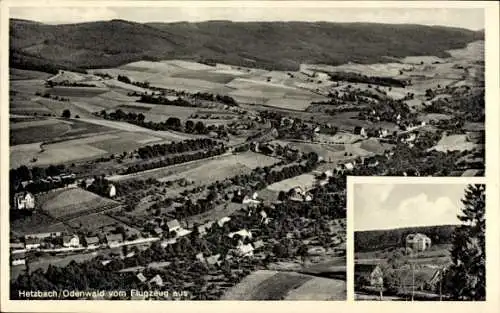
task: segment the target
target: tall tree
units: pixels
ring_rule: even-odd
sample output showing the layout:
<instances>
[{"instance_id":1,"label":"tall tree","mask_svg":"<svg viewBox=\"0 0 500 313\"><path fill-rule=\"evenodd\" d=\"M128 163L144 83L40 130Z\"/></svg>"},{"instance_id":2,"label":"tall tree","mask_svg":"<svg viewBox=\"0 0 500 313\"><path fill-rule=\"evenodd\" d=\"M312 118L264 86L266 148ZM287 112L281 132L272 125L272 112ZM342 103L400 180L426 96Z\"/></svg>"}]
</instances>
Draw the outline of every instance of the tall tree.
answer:
<instances>
[{"instance_id":1,"label":"tall tree","mask_svg":"<svg viewBox=\"0 0 500 313\"><path fill-rule=\"evenodd\" d=\"M446 293L450 294L454 299L461 300L485 300L485 263L486 259L485 254L485 185L468 185L465 191L465 195L462 201L463 206L461 214L456 217L463 223L457 227L453 235L453 244L451 252L452 264L445 275L443 287Z\"/></svg>"}]
</instances>

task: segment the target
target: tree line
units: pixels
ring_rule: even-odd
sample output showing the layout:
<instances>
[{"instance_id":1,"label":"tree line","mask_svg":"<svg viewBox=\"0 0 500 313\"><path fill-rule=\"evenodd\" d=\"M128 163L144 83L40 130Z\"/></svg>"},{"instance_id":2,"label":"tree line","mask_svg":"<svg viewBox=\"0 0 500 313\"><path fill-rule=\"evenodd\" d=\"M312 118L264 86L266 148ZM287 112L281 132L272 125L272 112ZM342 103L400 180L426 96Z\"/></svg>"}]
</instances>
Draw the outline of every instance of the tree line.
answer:
<instances>
[{"instance_id":1,"label":"tree line","mask_svg":"<svg viewBox=\"0 0 500 313\"><path fill-rule=\"evenodd\" d=\"M452 236L456 227L455 225L447 225L441 226L412 227L387 230L359 231L355 231L355 252L361 252L381 250L390 248L405 247L406 241L406 235L414 233L421 233L427 235L432 240L432 244L450 244L452 241Z\"/></svg>"},{"instance_id":2,"label":"tree line","mask_svg":"<svg viewBox=\"0 0 500 313\"><path fill-rule=\"evenodd\" d=\"M353 83L360 83L373 84L377 85L391 87L389 86L400 87L404 88L409 85L409 82L389 77L385 77L369 76L356 73L352 72L328 72L329 77L330 75L330 80L335 81L345 81Z\"/></svg>"}]
</instances>

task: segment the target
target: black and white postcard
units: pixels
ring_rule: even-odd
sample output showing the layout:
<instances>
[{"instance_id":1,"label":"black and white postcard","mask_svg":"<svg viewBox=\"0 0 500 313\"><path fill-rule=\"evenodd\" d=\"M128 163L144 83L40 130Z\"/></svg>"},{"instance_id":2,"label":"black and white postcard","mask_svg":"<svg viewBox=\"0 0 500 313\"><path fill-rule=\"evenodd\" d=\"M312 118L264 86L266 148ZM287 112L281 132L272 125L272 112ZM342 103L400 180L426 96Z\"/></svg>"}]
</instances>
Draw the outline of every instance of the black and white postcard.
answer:
<instances>
[{"instance_id":1,"label":"black and white postcard","mask_svg":"<svg viewBox=\"0 0 500 313\"><path fill-rule=\"evenodd\" d=\"M475 260L464 261L454 244L456 226L441 229L440 210L448 207L447 188L426 191L402 212L389 212L390 207L376 207L376 197L405 196L408 201L419 194L413 187L389 194L382 190L348 191L349 178L390 176L396 179L432 179L436 177L463 179L462 196L470 181L482 179L488 193L498 185L498 75L498 6L492 2L222 1L3 1L1 5L1 123L2 311L90 311L109 310L98 303L112 303L111 309L132 310L128 300L146 307L188 306L207 301L224 311L226 304L247 301L250 312L279 307L302 311L314 303L320 311L343 310L369 303L358 299L479 300L490 305L496 299L486 291L497 286L484 278L499 274L495 267L479 274ZM366 267L367 277L357 278L355 295L351 287L354 264ZM387 227L397 232L359 238L361 230ZM403 265L387 270L387 260L394 251ZM461 224L449 211L445 225ZM412 274L411 284L399 276L399 270ZM416 226L432 227L403 232L397 229ZM497 223L495 212L488 211L488 223ZM379 271L380 284L366 278ZM496 203L497 195L488 195L484 201ZM467 290L451 290L463 286L454 282L463 280ZM494 264L496 255L488 254L488 264ZM348 205L350 197L357 197L355 207ZM479 288L469 286L476 277ZM365 200L365 211L356 206ZM452 279L443 284L445 272Z\"/></svg>"}]
</instances>

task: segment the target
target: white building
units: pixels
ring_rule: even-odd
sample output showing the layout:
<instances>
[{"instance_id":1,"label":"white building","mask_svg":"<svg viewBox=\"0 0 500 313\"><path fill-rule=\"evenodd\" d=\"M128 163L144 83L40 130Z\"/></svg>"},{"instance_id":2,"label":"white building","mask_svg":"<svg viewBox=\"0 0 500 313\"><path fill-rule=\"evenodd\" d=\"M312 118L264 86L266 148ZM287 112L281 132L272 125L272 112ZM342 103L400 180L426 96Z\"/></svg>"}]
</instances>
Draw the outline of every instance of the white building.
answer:
<instances>
[{"instance_id":1,"label":"white building","mask_svg":"<svg viewBox=\"0 0 500 313\"><path fill-rule=\"evenodd\" d=\"M76 235L69 235L67 236L63 236L63 246L66 247L79 247L80 245L79 237Z\"/></svg>"},{"instance_id":2,"label":"white building","mask_svg":"<svg viewBox=\"0 0 500 313\"><path fill-rule=\"evenodd\" d=\"M34 209L35 207L35 197L29 192L21 192L23 193L19 193L14 196L14 202L15 208L19 210L28 209Z\"/></svg>"},{"instance_id":3,"label":"white building","mask_svg":"<svg viewBox=\"0 0 500 313\"><path fill-rule=\"evenodd\" d=\"M109 187L109 197L112 198L116 196L116 187L112 184L110 184Z\"/></svg>"}]
</instances>

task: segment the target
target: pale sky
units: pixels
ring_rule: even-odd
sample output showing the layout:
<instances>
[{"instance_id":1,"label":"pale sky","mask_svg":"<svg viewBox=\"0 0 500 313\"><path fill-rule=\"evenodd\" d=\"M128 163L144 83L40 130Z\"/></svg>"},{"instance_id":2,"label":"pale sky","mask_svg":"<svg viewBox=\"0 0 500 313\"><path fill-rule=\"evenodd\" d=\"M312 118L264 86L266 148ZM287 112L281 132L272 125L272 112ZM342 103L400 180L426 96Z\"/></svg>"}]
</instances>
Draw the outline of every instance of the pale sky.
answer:
<instances>
[{"instance_id":1,"label":"pale sky","mask_svg":"<svg viewBox=\"0 0 500 313\"><path fill-rule=\"evenodd\" d=\"M193 6L172 7L63 7L10 7L10 17L15 18L33 20L49 24L74 23L102 20L121 19L138 22L169 22L188 21L193 22L211 20L253 21L316 21L339 22L367 22L399 24L403 23L429 25L439 25L466 28L474 30L484 29L484 10L475 8L350 8L278 7L269 8L263 7L206 7L202 8Z\"/></svg>"},{"instance_id":2,"label":"pale sky","mask_svg":"<svg viewBox=\"0 0 500 313\"><path fill-rule=\"evenodd\" d=\"M460 184L364 184L354 184L354 230L365 230L390 229L403 227L426 226L460 224L457 216L461 211L462 205L460 201L464 196L466 185Z\"/></svg>"}]
</instances>

